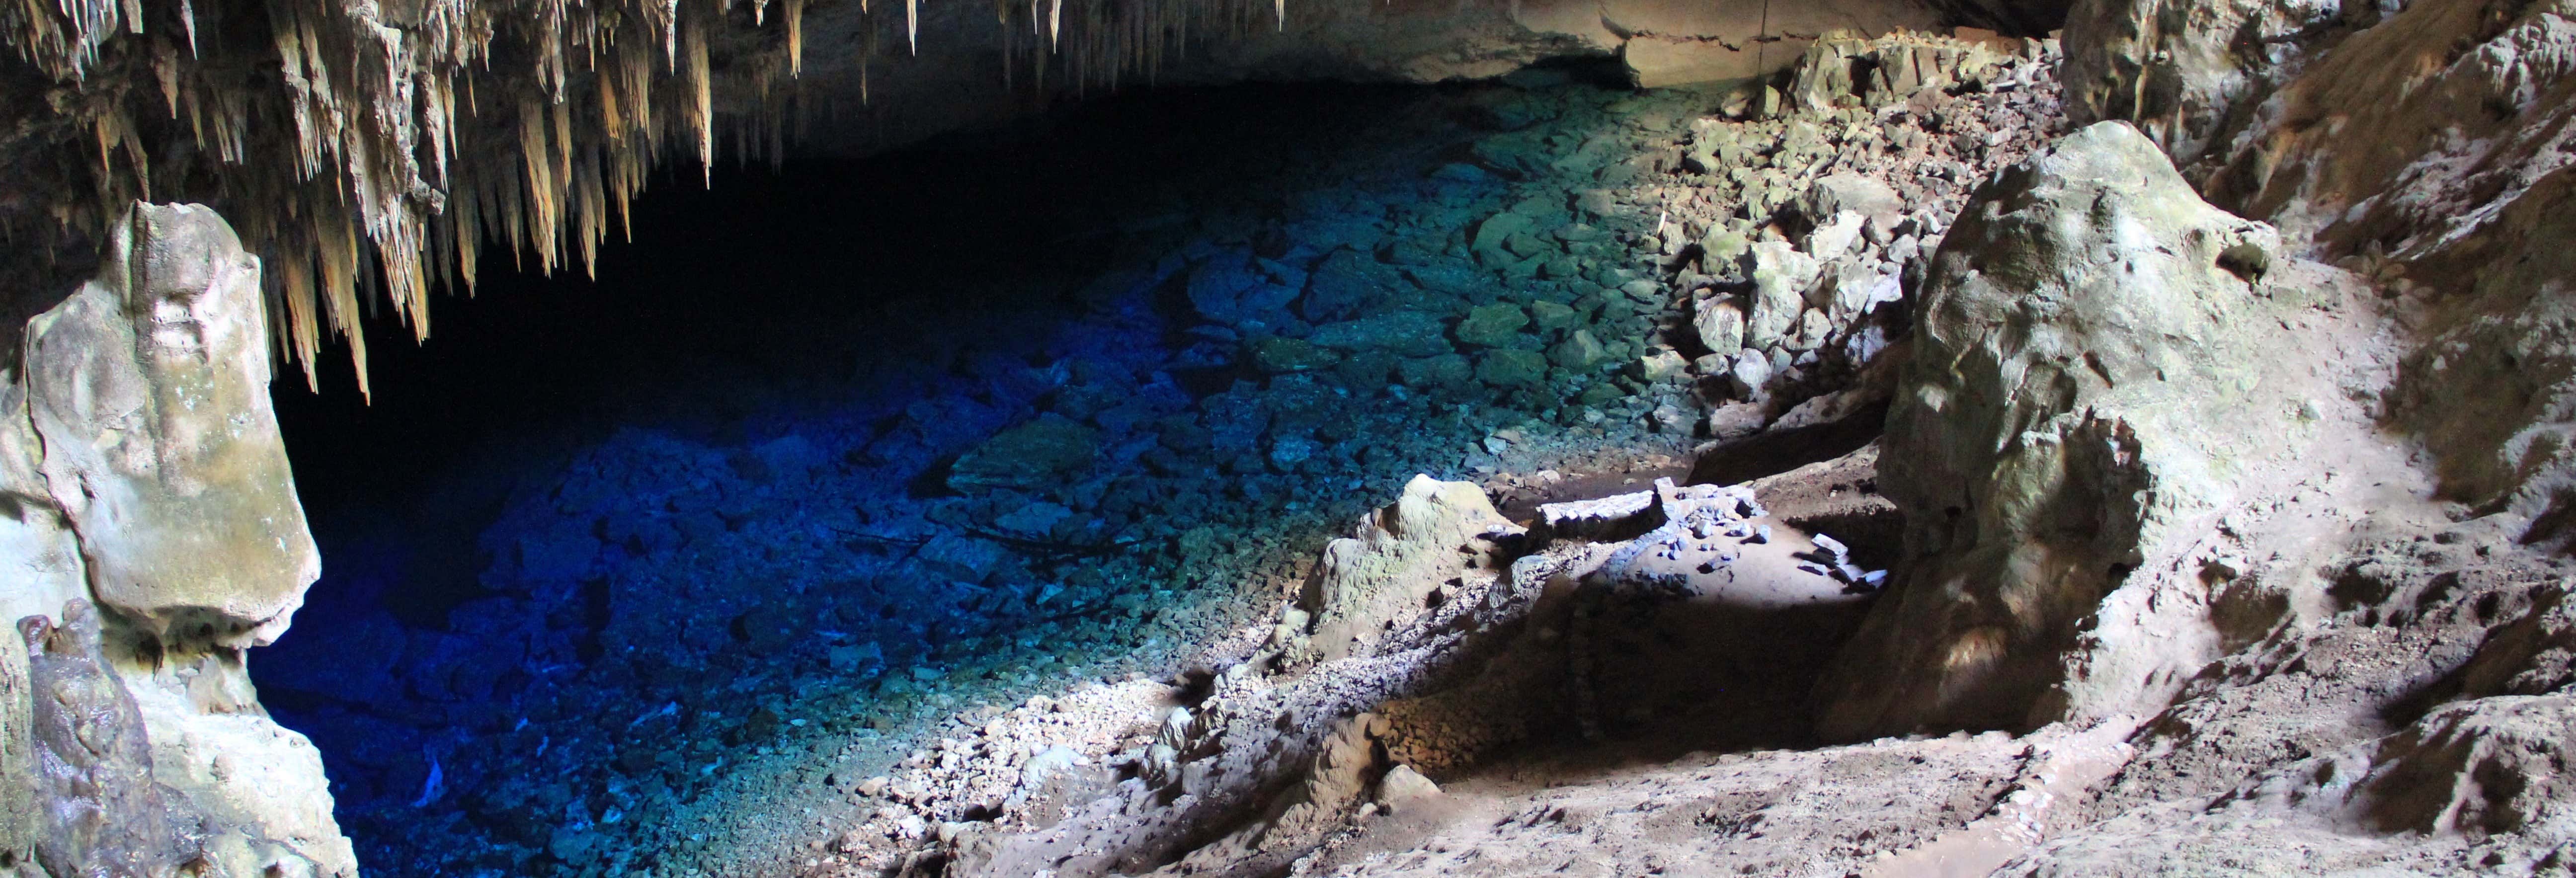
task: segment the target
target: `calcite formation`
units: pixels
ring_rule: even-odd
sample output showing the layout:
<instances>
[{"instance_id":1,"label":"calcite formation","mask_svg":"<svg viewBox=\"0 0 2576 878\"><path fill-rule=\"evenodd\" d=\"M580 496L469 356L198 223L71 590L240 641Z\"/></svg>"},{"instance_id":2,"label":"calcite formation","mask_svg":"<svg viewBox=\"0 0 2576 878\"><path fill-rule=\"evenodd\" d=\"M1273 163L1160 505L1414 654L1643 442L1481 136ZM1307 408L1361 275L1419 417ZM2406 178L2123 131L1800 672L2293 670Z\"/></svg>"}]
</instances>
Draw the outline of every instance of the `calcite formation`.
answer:
<instances>
[{"instance_id":1,"label":"calcite formation","mask_svg":"<svg viewBox=\"0 0 2576 878\"><path fill-rule=\"evenodd\" d=\"M53 874L159 875L189 868L235 874L355 875L354 856L335 824L319 755L304 738L269 721L251 694L242 652L283 632L319 569L266 393L270 358L257 259L244 252L229 226L203 206L140 204L122 217L99 277L30 322L8 375L15 445L5 463L21 545L33 544L4 593L25 637L0 654L0 676L11 699L0 703L0 787L9 806L5 855L33 862Z\"/></svg>"},{"instance_id":2,"label":"calcite formation","mask_svg":"<svg viewBox=\"0 0 2576 878\"><path fill-rule=\"evenodd\" d=\"M36 244L85 285L11 291L31 321L0 367L0 605L22 621L0 664L0 866L55 874L355 875L312 745L269 722L249 688L243 651L283 631L317 565L264 394L273 349L311 365L326 326L354 339L369 282L417 332L441 273L467 284L487 238L549 271L588 256L659 159L776 149L808 75L906 107L952 103L908 134L1001 114L942 88L941 70L871 63L993 19L1014 74L1079 88L1150 72L1208 81L1283 70L1430 80L1507 73L1542 55L1613 52L1643 87L1771 78L1690 92L1688 112L1634 98L1613 137L1555 137L1539 100L1480 106L1477 134L1407 181L1528 188L1435 229L1282 220L1310 250L1231 240L1123 270L1077 295L1097 307L1161 283L1204 365L1239 357L1243 385L1202 394L1150 369L1070 365L990 411L950 399L889 418L888 458L948 457L937 481L983 520L870 522L838 531L828 551L887 551L987 610L1027 554L1119 553L1134 544L1094 526L1109 464L1236 479L1240 495L1351 462L1323 375L1451 389L1706 443L1703 474L1842 428L1883 434L1874 448L1741 486L1662 483L1575 503L1495 504L1488 487L1556 490L1564 473L1500 472L1529 431L1480 428L1446 453L1486 483L1419 478L1290 576L1243 589L1269 611L1166 678L1109 679L957 714L892 768L795 780L838 811L797 811L794 870L960 874L1740 872L1901 874L1936 867L2042 874L2566 871L2569 829L2571 422L2567 4L2439 0L2375 7L2190 0L2081 0L2063 41L1924 37L1932 7L1837 2L1774 10L1618 0L1456 10L1128 0L985 8L698 4L383 7L299 0L260 11L46 3L0 6L0 112L41 121L0 132L0 156L34 171L0 201L0 225ZM736 497L626 497L611 479L565 479L503 551L529 606L601 605L657 584L609 580L600 560L721 544L781 482L815 477L842 455L792 435L733 452L661 436L620 440ZM699 721L754 737L797 723L762 705L731 719L673 701L542 742L646 778L748 767L627 744ZM519 827L521 859L635 868L604 809L499 783L470 797L476 818ZM727 623L607 612L575 656L702 640L785 643L802 610L698 599ZM418 680L489 691L495 657L423 637ZM1076 616L1136 597L1071 577L1027 603ZM2055 16L2044 4L1954 1L1948 13L2036 33ZM1218 528L1164 526L1152 538L1186 563L1236 552ZM837 672L886 666L887 650L848 639L811 663ZM138 195L219 197L247 238L203 208L133 204ZM917 664L885 692L965 686ZM519 605L504 597L462 611L499 629ZM1243 38L1182 66L1195 34Z\"/></svg>"}]
</instances>

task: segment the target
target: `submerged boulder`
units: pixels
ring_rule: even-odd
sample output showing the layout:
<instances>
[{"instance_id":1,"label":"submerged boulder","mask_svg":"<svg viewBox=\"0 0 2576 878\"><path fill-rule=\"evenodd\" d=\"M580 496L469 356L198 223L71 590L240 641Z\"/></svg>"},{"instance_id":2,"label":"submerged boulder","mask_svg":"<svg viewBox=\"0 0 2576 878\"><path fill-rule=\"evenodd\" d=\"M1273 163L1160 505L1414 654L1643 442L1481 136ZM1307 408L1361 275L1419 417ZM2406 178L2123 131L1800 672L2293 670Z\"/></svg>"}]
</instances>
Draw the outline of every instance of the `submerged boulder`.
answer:
<instances>
[{"instance_id":1,"label":"submerged boulder","mask_svg":"<svg viewBox=\"0 0 2576 878\"><path fill-rule=\"evenodd\" d=\"M947 483L957 490L1034 487L1054 483L1064 475L1089 466L1097 449L1100 431L1051 412L1001 432L959 457L953 466Z\"/></svg>"}]
</instances>

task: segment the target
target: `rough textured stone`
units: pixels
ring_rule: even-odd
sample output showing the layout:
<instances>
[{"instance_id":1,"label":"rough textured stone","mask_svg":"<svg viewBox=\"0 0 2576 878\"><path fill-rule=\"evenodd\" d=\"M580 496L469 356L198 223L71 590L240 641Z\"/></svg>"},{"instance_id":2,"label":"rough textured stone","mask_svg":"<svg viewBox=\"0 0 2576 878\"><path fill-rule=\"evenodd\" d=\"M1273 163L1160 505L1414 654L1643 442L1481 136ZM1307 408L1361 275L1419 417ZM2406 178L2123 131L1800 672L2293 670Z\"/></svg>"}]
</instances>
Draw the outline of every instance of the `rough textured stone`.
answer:
<instances>
[{"instance_id":1,"label":"rough textured stone","mask_svg":"<svg viewBox=\"0 0 2576 878\"><path fill-rule=\"evenodd\" d=\"M2576 183L2575 101L2567 99L2576 74L2576 3L2424 0L2274 72L2294 73L2205 164L2211 200L2274 223L2290 237L2308 239L2324 256L2350 258L2427 306L2426 340L2407 361L2390 401L2392 415L2436 456L2446 492L2475 503L2559 522L2576 492L2576 455L2566 437L2576 433L2576 406L2562 389L2576 372L2576 332L2570 332L2569 278L2576 277ZM2196 30L2168 38L2218 42L2225 20L2189 19ZM2116 52L2119 40L2087 34Z\"/></svg>"},{"instance_id":2,"label":"rough textured stone","mask_svg":"<svg viewBox=\"0 0 2576 878\"><path fill-rule=\"evenodd\" d=\"M1485 347L1497 347L1505 345L1529 322L1529 318L1519 306L1508 303L1497 303L1473 307L1455 328L1455 334L1458 341L1464 344Z\"/></svg>"},{"instance_id":3,"label":"rough textured stone","mask_svg":"<svg viewBox=\"0 0 2576 878\"><path fill-rule=\"evenodd\" d=\"M1476 369L1477 380L1499 387L1520 387L1537 386L1545 381L1548 364L1546 356L1536 351L1514 350L1491 350L1479 356Z\"/></svg>"},{"instance_id":4,"label":"rough textured stone","mask_svg":"<svg viewBox=\"0 0 2576 878\"><path fill-rule=\"evenodd\" d=\"M1824 683L1826 733L1857 738L1927 726L2031 726L2068 711L2157 708L2172 686L2215 656L2215 636L2187 627L2165 632L2171 642L2075 680L2059 662L2087 618L2173 535L2191 532L2191 519L2226 502L2241 466L2278 446L2291 407L2272 404L2255 363L2284 308L2256 283L2256 267L2279 244L2270 228L2220 212L2200 200L2153 145L2125 123L2100 123L2080 131L2002 173L1970 202L1935 260L1916 349L1889 418L1881 485L1908 514L1908 567Z\"/></svg>"},{"instance_id":5,"label":"rough textured stone","mask_svg":"<svg viewBox=\"0 0 2576 878\"><path fill-rule=\"evenodd\" d=\"M1877 38L1846 32L1825 35L1804 48L1784 97L1798 108L1830 108L1848 102L1876 108L1901 102L1921 91L1982 83L1987 74L2014 41L1953 40L1901 32Z\"/></svg>"},{"instance_id":6,"label":"rough textured stone","mask_svg":"<svg viewBox=\"0 0 2576 878\"><path fill-rule=\"evenodd\" d=\"M31 659L31 687L34 708L35 786L41 805L34 851L36 862L54 875L111 876L118 878L168 875L196 854L177 831L180 817L170 806L171 793L154 778L155 752L134 699L108 666L101 649L101 622L95 609L81 600L60 609L61 625L39 615L24 619L18 626Z\"/></svg>"},{"instance_id":7,"label":"rough textured stone","mask_svg":"<svg viewBox=\"0 0 2576 878\"><path fill-rule=\"evenodd\" d=\"M1407 483L1400 500L1365 517L1353 537L1335 540L1325 548L1323 562L1303 588L1301 603L1314 617L1313 648L1317 658L1327 661L1367 651L1393 623L1423 611L1426 592L1474 560L1478 552L1490 552L1489 537L1521 530L1497 514L1482 489L1471 483L1439 481L1419 474Z\"/></svg>"},{"instance_id":8,"label":"rough textured stone","mask_svg":"<svg viewBox=\"0 0 2576 878\"><path fill-rule=\"evenodd\" d=\"M204 207L138 205L122 228L100 277L28 325L26 355L30 415L45 444L42 470L54 501L67 513L87 559L90 582L99 601L168 635L236 643L267 642L284 630L319 568L268 397L270 351L257 262L221 219Z\"/></svg>"},{"instance_id":9,"label":"rough textured stone","mask_svg":"<svg viewBox=\"0 0 2576 878\"><path fill-rule=\"evenodd\" d=\"M2064 29L2065 63L2061 74L2068 116L2078 124L2114 119L2131 121L2181 165L2192 164L2231 128L2241 127L2268 90L2267 70L2290 59L2303 32L2331 23L2344 5L2338 0L2075 0Z\"/></svg>"},{"instance_id":10,"label":"rough textured stone","mask_svg":"<svg viewBox=\"0 0 2576 878\"><path fill-rule=\"evenodd\" d=\"M1881 230L1893 228L1901 217L1906 207L1902 198L1889 183L1874 177L1848 171L1822 177L1806 191L1798 203L1801 214L1817 225L1841 212L1849 212L1875 222Z\"/></svg>"},{"instance_id":11,"label":"rough textured stone","mask_svg":"<svg viewBox=\"0 0 2576 878\"><path fill-rule=\"evenodd\" d=\"M7 785L4 857L26 854L56 874L355 876L354 854L337 829L319 755L303 737L276 725L259 706L243 668L243 648L282 632L319 567L289 476L267 393L270 357L257 265L218 216L204 207L137 205L121 225L101 276L28 324L21 370L0 370L0 486L11 501L10 559L20 567L0 585L0 602L26 635L0 654L0 695L33 693L0 703L0 771L33 782Z\"/></svg>"},{"instance_id":12,"label":"rough textured stone","mask_svg":"<svg viewBox=\"0 0 2576 878\"><path fill-rule=\"evenodd\" d=\"M1745 346L1746 336L1746 315L1742 297L1735 295L1712 296L1700 304L1693 322L1695 333L1703 346L1718 354L1731 354Z\"/></svg>"},{"instance_id":13,"label":"rough textured stone","mask_svg":"<svg viewBox=\"0 0 2576 878\"><path fill-rule=\"evenodd\" d=\"M1614 0L1598 7L1597 20L1619 33L1629 35L1620 52L1635 85L1645 88L1748 78L1781 70L1797 62L1806 46L1816 35L1844 29L1875 35L1903 28L1924 29L1938 22L1930 7L1842 0L1787 6L1735 5L1647 0Z\"/></svg>"},{"instance_id":14,"label":"rough textured stone","mask_svg":"<svg viewBox=\"0 0 2576 878\"><path fill-rule=\"evenodd\" d=\"M1331 351L1306 340L1273 336L1256 341L1249 346L1252 362L1263 372L1273 374L1307 371L1330 367L1339 361L1339 357Z\"/></svg>"},{"instance_id":15,"label":"rough textured stone","mask_svg":"<svg viewBox=\"0 0 2576 878\"><path fill-rule=\"evenodd\" d=\"M1804 295L1821 270L1820 264L1786 241L1766 241L1754 245L1749 252L1747 272L1755 286L1742 345L1747 348L1766 349L1775 345L1792 329L1805 306Z\"/></svg>"},{"instance_id":16,"label":"rough textured stone","mask_svg":"<svg viewBox=\"0 0 2576 878\"><path fill-rule=\"evenodd\" d=\"M1444 355L1452 350L1439 317L1423 311L1392 311L1362 318L1319 326L1308 338L1313 344L1344 351L1377 350L1400 356L1421 357Z\"/></svg>"}]
</instances>

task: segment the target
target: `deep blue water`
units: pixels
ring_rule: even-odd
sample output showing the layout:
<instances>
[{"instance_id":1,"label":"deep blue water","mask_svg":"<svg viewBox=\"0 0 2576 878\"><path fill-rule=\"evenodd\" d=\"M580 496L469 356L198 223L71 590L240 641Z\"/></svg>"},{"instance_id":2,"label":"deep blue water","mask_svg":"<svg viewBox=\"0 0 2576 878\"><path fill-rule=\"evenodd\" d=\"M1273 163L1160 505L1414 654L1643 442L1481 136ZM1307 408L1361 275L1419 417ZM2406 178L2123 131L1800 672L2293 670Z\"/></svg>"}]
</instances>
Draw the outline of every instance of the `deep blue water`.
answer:
<instances>
[{"instance_id":1,"label":"deep blue water","mask_svg":"<svg viewBox=\"0 0 2576 878\"><path fill-rule=\"evenodd\" d=\"M1242 600L1234 572L1304 551L1416 471L1458 477L1480 461L1473 443L1502 426L1579 430L1634 422L1621 356L1574 363L1556 353L1578 328L1610 340L1648 336L1655 314L1618 294L1629 259L1618 239L1509 256L1468 252L1474 224L1519 203L1543 230L1573 221L1572 195L1596 170L1498 167L1482 140L1537 124L1563 127L1569 153L1588 126L1616 128L1615 94L1576 84L1548 89L1242 88L1127 95L1030 126L875 159L722 171L704 193L686 168L636 206L635 243L605 248L596 278L516 275L498 252L476 297L439 299L428 344L379 326L370 406L334 371L318 396L281 382L277 402L326 569L290 633L251 661L265 703L324 750L342 821L372 876L597 874L609 859L588 838L650 865L653 822L707 793L713 769L786 737L872 726L922 691L1043 681L1075 656L1136 650L1183 604ZM1572 316L1470 344L1454 325L1472 304L1562 305Z\"/></svg>"}]
</instances>

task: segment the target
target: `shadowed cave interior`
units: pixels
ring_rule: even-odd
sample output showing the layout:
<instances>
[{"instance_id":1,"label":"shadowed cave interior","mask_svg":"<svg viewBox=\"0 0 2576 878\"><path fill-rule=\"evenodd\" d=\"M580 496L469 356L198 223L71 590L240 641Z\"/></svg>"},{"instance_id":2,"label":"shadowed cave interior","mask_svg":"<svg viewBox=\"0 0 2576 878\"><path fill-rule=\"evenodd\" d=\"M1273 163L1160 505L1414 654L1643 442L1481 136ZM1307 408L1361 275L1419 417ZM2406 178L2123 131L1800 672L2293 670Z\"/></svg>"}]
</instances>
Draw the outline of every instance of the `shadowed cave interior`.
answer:
<instances>
[{"instance_id":1,"label":"shadowed cave interior","mask_svg":"<svg viewBox=\"0 0 2576 878\"><path fill-rule=\"evenodd\" d=\"M1532 423L1566 431L1565 459L1674 445L1642 428L1614 356L1525 382L1480 380L1439 326L1391 325L1387 352L1287 363L1216 318L1298 339L1322 323L1463 310L1490 275L1440 253L1507 194L1508 181L1468 163L1472 137L1542 121L1577 136L1639 99L1575 63L1470 87L1257 86L1134 91L990 136L870 158L722 169L711 189L665 179L636 208L633 243L604 247L596 278L490 271L473 297L439 297L426 345L379 324L370 404L334 369L318 394L281 380L275 400L326 569L291 633L252 662L266 705L325 753L339 814L373 875L502 874L585 867L562 827L623 832L727 805L712 793L723 776L820 733L897 726L914 710L999 700L1065 674L1165 673L1173 646L1273 599L1323 540L1417 472L1471 480L1494 471L1485 437ZM1517 293L1571 307L1566 319L1493 342L1537 350L1598 323L1600 338L1652 338L1652 320L1584 278L1560 278ZM722 839L676 833L634 839L616 861L650 867L656 844L721 845ZM1342 276L1354 252L1385 276Z\"/></svg>"},{"instance_id":2,"label":"shadowed cave interior","mask_svg":"<svg viewBox=\"0 0 2576 878\"><path fill-rule=\"evenodd\" d=\"M1515 0L1492 2L1077 0L1054 4L65 0L0 6L0 315L0 605L21 636L0 641L0 878L1124 878L1627 878L1638 875L2576 874L2576 605L2568 602L2576 427L2575 1Z\"/></svg>"}]
</instances>

